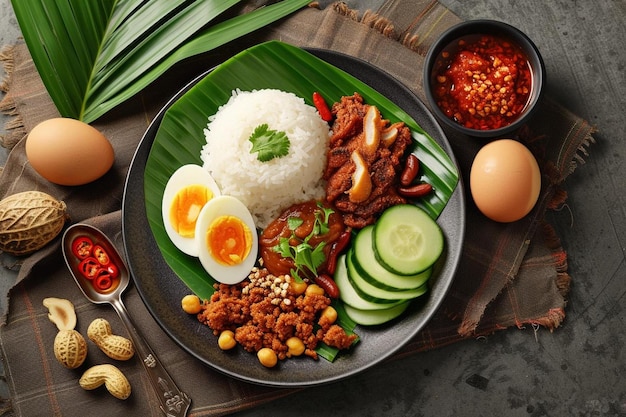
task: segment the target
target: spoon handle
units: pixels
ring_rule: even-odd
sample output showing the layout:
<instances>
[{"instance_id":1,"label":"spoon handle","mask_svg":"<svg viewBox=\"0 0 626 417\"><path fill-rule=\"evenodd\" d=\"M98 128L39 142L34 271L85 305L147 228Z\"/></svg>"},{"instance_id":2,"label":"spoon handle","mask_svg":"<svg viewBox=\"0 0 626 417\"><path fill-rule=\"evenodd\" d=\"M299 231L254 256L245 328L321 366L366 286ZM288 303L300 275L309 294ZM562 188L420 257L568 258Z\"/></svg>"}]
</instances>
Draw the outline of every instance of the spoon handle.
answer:
<instances>
[{"instance_id":1,"label":"spoon handle","mask_svg":"<svg viewBox=\"0 0 626 417\"><path fill-rule=\"evenodd\" d=\"M185 417L192 401L186 393L182 392L176 385L153 351L138 331L130 319L129 315L121 299L111 300L111 304L118 314L128 331L134 344L136 352L140 357L149 378L151 384L159 400L161 409L165 416L170 417Z\"/></svg>"}]
</instances>

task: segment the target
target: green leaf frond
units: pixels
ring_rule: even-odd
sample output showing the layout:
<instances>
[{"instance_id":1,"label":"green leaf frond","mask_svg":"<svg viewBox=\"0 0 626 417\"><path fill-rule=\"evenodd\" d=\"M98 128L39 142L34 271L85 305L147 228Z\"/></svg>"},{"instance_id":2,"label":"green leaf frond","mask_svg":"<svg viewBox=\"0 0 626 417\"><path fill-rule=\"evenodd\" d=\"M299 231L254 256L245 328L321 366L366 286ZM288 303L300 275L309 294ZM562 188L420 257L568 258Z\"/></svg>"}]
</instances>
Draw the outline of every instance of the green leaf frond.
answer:
<instances>
[{"instance_id":1,"label":"green leaf frond","mask_svg":"<svg viewBox=\"0 0 626 417\"><path fill-rule=\"evenodd\" d=\"M191 56L207 52L269 24L307 5L311 0L283 0L225 20L218 19L242 0L12 0L12 5L25 40L37 69L48 92L61 115L90 123L141 91L175 64Z\"/></svg>"}]
</instances>

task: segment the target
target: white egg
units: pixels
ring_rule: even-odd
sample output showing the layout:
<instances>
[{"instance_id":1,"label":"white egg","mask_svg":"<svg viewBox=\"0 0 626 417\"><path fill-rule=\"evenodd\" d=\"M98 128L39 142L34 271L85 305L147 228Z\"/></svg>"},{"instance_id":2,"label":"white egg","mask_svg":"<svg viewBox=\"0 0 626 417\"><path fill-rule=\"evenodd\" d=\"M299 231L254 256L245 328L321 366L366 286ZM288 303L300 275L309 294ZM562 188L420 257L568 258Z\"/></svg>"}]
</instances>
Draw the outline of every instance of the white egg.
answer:
<instances>
[{"instance_id":1,"label":"white egg","mask_svg":"<svg viewBox=\"0 0 626 417\"><path fill-rule=\"evenodd\" d=\"M220 195L219 187L209 173L199 165L190 164L182 166L175 171L167 182L162 199L162 215L166 233L175 246L187 255L198 256L198 249L195 237L195 226L199 215L205 204L213 198Z\"/></svg>"},{"instance_id":2,"label":"white egg","mask_svg":"<svg viewBox=\"0 0 626 417\"><path fill-rule=\"evenodd\" d=\"M199 250L199 259L205 270L218 282L231 285L242 281L248 276L256 262L258 250L258 237L254 221L250 212L244 204L236 198L231 196L221 196L213 199L205 205L200 214L196 226L196 234Z\"/></svg>"}]
</instances>

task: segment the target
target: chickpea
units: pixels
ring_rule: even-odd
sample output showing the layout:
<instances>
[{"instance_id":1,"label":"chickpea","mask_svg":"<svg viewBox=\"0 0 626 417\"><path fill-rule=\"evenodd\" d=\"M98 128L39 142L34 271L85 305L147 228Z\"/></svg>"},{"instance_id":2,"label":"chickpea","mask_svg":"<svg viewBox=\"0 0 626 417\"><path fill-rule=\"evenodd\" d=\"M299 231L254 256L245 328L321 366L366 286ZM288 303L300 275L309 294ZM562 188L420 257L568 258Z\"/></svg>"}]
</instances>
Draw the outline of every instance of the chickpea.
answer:
<instances>
[{"instance_id":1,"label":"chickpea","mask_svg":"<svg viewBox=\"0 0 626 417\"><path fill-rule=\"evenodd\" d=\"M337 311L331 306L327 306L322 310L320 318L320 322L323 320L330 324L334 323L337 319L338 315L337 316Z\"/></svg>"},{"instance_id":2,"label":"chickpea","mask_svg":"<svg viewBox=\"0 0 626 417\"><path fill-rule=\"evenodd\" d=\"M291 337L285 342L288 348L288 354L292 356L299 356L303 354L305 350L305 346L303 342L300 338L294 336L292 337Z\"/></svg>"},{"instance_id":3,"label":"chickpea","mask_svg":"<svg viewBox=\"0 0 626 417\"><path fill-rule=\"evenodd\" d=\"M195 295L191 294L183 297L181 301L182 310L189 314L198 314L201 310L201 303L199 297Z\"/></svg>"},{"instance_id":4,"label":"chickpea","mask_svg":"<svg viewBox=\"0 0 626 417\"><path fill-rule=\"evenodd\" d=\"M223 350L229 350L235 347L237 343L234 337L234 335L233 331L229 330L225 330L220 333L218 340L218 346Z\"/></svg>"},{"instance_id":5,"label":"chickpea","mask_svg":"<svg viewBox=\"0 0 626 417\"><path fill-rule=\"evenodd\" d=\"M308 285L305 291L306 296L307 295L322 295L325 293L323 288L316 284L310 284L312 285Z\"/></svg>"},{"instance_id":6,"label":"chickpea","mask_svg":"<svg viewBox=\"0 0 626 417\"><path fill-rule=\"evenodd\" d=\"M300 295L304 293L308 286L306 282L301 281L299 282L295 281L291 281L289 285L291 290L295 296Z\"/></svg>"},{"instance_id":7,"label":"chickpea","mask_svg":"<svg viewBox=\"0 0 626 417\"><path fill-rule=\"evenodd\" d=\"M257 352L257 356L261 364L266 367L270 368L275 366L278 362L278 358L275 352L270 348L265 347L261 349Z\"/></svg>"}]
</instances>

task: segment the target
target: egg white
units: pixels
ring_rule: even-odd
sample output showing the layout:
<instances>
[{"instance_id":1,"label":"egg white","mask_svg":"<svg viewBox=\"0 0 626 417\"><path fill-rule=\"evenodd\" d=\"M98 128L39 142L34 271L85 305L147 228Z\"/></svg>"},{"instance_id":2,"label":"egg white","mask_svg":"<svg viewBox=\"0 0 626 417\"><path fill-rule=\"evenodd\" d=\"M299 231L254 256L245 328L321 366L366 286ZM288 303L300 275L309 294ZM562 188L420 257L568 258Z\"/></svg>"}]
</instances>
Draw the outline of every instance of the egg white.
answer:
<instances>
[{"instance_id":1,"label":"egg white","mask_svg":"<svg viewBox=\"0 0 626 417\"><path fill-rule=\"evenodd\" d=\"M222 195L211 200L203 207L197 221L195 234L197 239L199 252L198 255L200 261L205 270L218 282L231 285L238 283L247 278L253 267L256 261L258 250L258 236L253 218L250 212L244 204L235 197ZM252 233L252 243L250 251L246 258L240 263L236 265L228 266L223 265L217 262L213 257L210 249L205 238L207 232L212 222L217 218L226 215L230 215L238 218L245 223Z\"/></svg>"},{"instance_id":2,"label":"egg white","mask_svg":"<svg viewBox=\"0 0 626 417\"><path fill-rule=\"evenodd\" d=\"M212 176L201 166L193 164L188 164L182 166L175 171L169 179L164 190L162 202L162 213L163 221L167 235L175 246L184 253L191 256L198 257L198 246L194 237L184 237L178 234L171 224L169 218L169 213L171 205L177 193L185 187L197 184L206 186L213 194L213 199L221 195L219 188Z\"/></svg>"}]
</instances>

